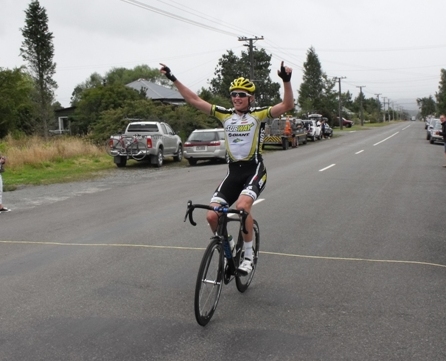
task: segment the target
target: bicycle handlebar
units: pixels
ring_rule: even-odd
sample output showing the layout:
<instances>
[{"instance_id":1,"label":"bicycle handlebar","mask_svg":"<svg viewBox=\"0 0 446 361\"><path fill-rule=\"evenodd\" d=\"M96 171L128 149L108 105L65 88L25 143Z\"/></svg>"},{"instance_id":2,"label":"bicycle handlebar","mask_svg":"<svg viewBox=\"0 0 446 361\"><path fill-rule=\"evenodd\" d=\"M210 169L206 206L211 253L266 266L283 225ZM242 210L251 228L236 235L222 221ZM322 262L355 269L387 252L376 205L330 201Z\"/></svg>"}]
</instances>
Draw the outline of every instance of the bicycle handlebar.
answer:
<instances>
[{"instance_id":1,"label":"bicycle handlebar","mask_svg":"<svg viewBox=\"0 0 446 361\"><path fill-rule=\"evenodd\" d=\"M209 210L222 213L231 214L238 214L241 218L241 228L243 233L247 234L248 232L246 229L245 222L247 217L249 213L242 209L243 210L232 209L228 207L222 206L214 206L199 204L193 204L190 199L187 203L187 210L184 219L184 223L188 217L190 222L193 226L197 225L193 218L193 212L196 208Z\"/></svg>"}]
</instances>

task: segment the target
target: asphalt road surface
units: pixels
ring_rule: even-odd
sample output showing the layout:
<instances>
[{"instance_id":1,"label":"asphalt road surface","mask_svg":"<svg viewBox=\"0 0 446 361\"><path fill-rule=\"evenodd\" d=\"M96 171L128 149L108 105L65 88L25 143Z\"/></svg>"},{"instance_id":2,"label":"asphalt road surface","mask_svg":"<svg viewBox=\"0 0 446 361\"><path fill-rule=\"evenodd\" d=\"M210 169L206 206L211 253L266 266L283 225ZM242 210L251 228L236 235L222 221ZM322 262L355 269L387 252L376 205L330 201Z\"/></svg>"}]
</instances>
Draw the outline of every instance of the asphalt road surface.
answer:
<instances>
[{"instance_id":1,"label":"asphalt road surface","mask_svg":"<svg viewBox=\"0 0 446 361\"><path fill-rule=\"evenodd\" d=\"M176 168L129 167L115 170L105 177L88 182L28 188L4 194L4 204L14 210L0 216L0 360L105 360L275 360L446 360L446 200L443 146L428 144L422 122L406 122L373 130L349 133L337 138L307 144L296 149L269 151L265 156L269 182L253 212L261 228L261 254L253 283L244 294L238 292L234 283L224 286L218 308L211 322L204 329L195 322L193 307L194 287L199 264L210 235L203 213L195 215L197 228L183 222L187 199L206 204L225 172L226 164Z\"/></svg>"}]
</instances>

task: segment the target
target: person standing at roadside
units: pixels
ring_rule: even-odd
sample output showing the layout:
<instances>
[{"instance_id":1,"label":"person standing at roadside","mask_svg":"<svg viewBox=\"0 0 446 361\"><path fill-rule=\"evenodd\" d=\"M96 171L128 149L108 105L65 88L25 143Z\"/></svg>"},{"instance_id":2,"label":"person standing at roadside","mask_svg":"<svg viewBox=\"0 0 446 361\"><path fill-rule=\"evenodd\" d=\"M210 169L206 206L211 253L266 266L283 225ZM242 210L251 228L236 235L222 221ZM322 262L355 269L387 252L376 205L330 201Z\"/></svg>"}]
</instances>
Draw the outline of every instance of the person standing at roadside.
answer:
<instances>
[{"instance_id":1,"label":"person standing at roadside","mask_svg":"<svg viewBox=\"0 0 446 361\"><path fill-rule=\"evenodd\" d=\"M292 147L295 148L299 146L299 141L297 136L296 135L296 134L298 130L295 117L291 120L292 138Z\"/></svg>"},{"instance_id":2,"label":"person standing at roadside","mask_svg":"<svg viewBox=\"0 0 446 361\"><path fill-rule=\"evenodd\" d=\"M3 188L2 174L4 171L4 165L6 161L6 159L4 156L0 156L0 213L7 212L11 210L3 206L2 202Z\"/></svg>"},{"instance_id":3,"label":"person standing at roadside","mask_svg":"<svg viewBox=\"0 0 446 361\"><path fill-rule=\"evenodd\" d=\"M322 138L324 139L328 138L326 137L325 128L325 120L323 117L321 120L321 140Z\"/></svg>"},{"instance_id":4,"label":"person standing at roadside","mask_svg":"<svg viewBox=\"0 0 446 361\"><path fill-rule=\"evenodd\" d=\"M443 136L444 146L445 164L442 166L446 168L446 117L443 113L440 117L440 123L441 121L442 130L438 134Z\"/></svg>"},{"instance_id":5,"label":"person standing at roadside","mask_svg":"<svg viewBox=\"0 0 446 361\"><path fill-rule=\"evenodd\" d=\"M281 102L273 106L258 107L254 106L256 88L254 83L248 79L241 77L235 79L230 85L228 91L233 107L229 109L207 102L179 81L164 63L159 71L171 80L186 102L192 106L206 114L214 117L220 121L225 131L226 146L228 157L228 172L213 194L210 201L211 206L229 205L236 204L236 208L245 210L248 214L246 221L247 234L243 234L244 242L244 260L237 270L243 275L247 275L252 271L253 253L252 247L254 234L251 209L254 202L263 190L267 180L267 175L262 156L262 147L265 123L268 118L276 118L294 108L294 100L290 81L293 70L282 63L277 75L283 80L284 96ZM214 234L218 224L218 214L213 211L208 211L207 220Z\"/></svg>"}]
</instances>

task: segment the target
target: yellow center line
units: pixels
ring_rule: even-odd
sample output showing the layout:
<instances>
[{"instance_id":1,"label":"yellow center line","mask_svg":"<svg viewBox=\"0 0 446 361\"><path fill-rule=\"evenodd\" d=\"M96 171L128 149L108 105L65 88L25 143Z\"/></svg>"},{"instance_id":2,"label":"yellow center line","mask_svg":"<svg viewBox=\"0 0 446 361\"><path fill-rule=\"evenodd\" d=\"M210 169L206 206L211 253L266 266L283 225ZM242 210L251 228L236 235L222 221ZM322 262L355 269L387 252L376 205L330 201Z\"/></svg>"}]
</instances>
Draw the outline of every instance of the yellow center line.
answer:
<instances>
[{"instance_id":1,"label":"yellow center line","mask_svg":"<svg viewBox=\"0 0 446 361\"><path fill-rule=\"evenodd\" d=\"M70 243L29 241L0 241L0 243L11 244L26 244L39 245L62 246L75 246L82 247L80 246L93 247L118 247L141 248L163 249L186 250L195 250L202 251L206 249L202 247L162 246L154 245L132 244L117 244L95 243ZM406 264L431 266L443 268L446 268L446 265L419 261L397 260L374 259L360 258L337 257L304 255L284 253L277 252L261 251L261 255L270 255L299 258L324 260L347 261L381 263Z\"/></svg>"}]
</instances>

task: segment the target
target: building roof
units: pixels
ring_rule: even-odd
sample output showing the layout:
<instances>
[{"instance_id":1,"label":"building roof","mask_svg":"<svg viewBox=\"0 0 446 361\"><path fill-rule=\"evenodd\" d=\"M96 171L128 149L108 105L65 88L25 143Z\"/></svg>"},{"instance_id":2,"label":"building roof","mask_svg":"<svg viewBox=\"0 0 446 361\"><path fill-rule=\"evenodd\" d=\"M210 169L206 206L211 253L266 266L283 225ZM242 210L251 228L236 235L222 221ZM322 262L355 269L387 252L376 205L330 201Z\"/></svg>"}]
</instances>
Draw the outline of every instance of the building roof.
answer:
<instances>
[{"instance_id":1,"label":"building roof","mask_svg":"<svg viewBox=\"0 0 446 361\"><path fill-rule=\"evenodd\" d=\"M147 98L154 100L157 100L170 103L184 103L185 101L181 95L176 89L172 89L152 82L144 79L139 79L125 85L138 91L139 91L143 88L146 89Z\"/></svg>"}]
</instances>

